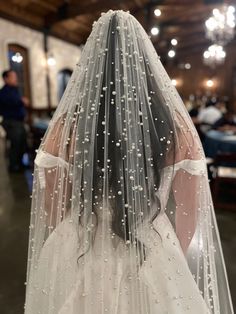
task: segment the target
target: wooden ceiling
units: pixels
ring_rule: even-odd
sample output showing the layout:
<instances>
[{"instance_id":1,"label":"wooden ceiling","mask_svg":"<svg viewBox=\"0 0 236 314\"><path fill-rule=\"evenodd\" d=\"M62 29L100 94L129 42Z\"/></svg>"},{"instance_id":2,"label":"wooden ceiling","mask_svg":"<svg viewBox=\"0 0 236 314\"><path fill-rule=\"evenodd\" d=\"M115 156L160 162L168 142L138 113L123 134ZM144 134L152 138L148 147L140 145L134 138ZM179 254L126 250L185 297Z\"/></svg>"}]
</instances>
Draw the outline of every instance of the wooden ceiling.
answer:
<instances>
[{"instance_id":1,"label":"wooden ceiling","mask_svg":"<svg viewBox=\"0 0 236 314\"><path fill-rule=\"evenodd\" d=\"M178 53L192 52L203 49L209 45L209 41L205 37L205 29L204 22L211 14L212 9L223 3L236 4L236 0L227 1L219 0L6 0L0 0L0 16L30 27L50 34L67 41L78 45L84 44L91 30L93 21L98 19L101 13L111 9L119 9L128 10L139 20L149 34L152 26L157 25L160 29L160 35L151 38L159 54L164 55L170 47L170 40L175 37L178 41L177 49ZM159 8L162 13L160 17L155 17L153 12L155 8Z\"/></svg>"}]
</instances>

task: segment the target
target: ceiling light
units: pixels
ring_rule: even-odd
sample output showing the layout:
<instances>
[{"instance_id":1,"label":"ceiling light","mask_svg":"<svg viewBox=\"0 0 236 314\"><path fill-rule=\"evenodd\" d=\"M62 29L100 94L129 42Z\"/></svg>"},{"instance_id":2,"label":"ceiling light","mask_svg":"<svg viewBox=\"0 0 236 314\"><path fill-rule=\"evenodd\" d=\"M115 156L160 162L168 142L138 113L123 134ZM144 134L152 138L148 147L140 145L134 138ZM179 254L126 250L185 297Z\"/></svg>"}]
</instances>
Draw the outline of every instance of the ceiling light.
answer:
<instances>
[{"instance_id":1,"label":"ceiling light","mask_svg":"<svg viewBox=\"0 0 236 314\"><path fill-rule=\"evenodd\" d=\"M151 30L151 34L155 36L159 34L159 28L157 27L153 27Z\"/></svg>"},{"instance_id":2,"label":"ceiling light","mask_svg":"<svg viewBox=\"0 0 236 314\"><path fill-rule=\"evenodd\" d=\"M220 45L224 45L226 44L234 38L235 30L234 30L236 22L235 15L235 8L232 6L226 6L226 5L221 8L222 9L214 8L212 12L212 16L206 20L205 24L206 26L206 34L207 38L211 40L211 41Z\"/></svg>"},{"instance_id":3,"label":"ceiling light","mask_svg":"<svg viewBox=\"0 0 236 314\"><path fill-rule=\"evenodd\" d=\"M155 16L159 17L161 14L161 10L159 9L155 9L154 12Z\"/></svg>"},{"instance_id":4,"label":"ceiling light","mask_svg":"<svg viewBox=\"0 0 236 314\"><path fill-rule=\"evenodd\" d=\"M174 50L169 50L168 55L170 58L173 58L176 54Z\"/></svg>"},{"instance_id":5,"label":"ceiling light","mask_svg":"<svg viewBox=\"0 0 236 314\"><path fill-rule=\"evenodd\" d=\"M189 70L190 68L191 70L191 64L190 63L186 63L185 65L185 69Z\"/></svg>"},{"instance_id":6,"label":"ceiling light","mask_svg":"<svg viewBox=\"0 0 236 314\"><path fill-rule=\"evenodd\" d=\"M179 43L178 42L174 37L171 41L171 43L174 47L175 46Z\"/></svg>"},{"instance_id":7,"label":"ceiling light","mask_svg":"<svg viewBox=\"0 0 236 314\"><path fill-rule=\"evenodd\" d=\"M52 66L56 65L56 61L54 57L51 55L49 55L47 59L47 62L48 66Z\"/></svg>"},{"instance_id":8,"label":"ceiling light","mask_svg":"<svg viewBox=\"0 0 236 314\"><path fill-rule=\"evenodd\" d=\"M171 81L172 85L176 86L177 84L177 80L176 79L172 79Z\"/></svg>"},{"instance_id":9,"label":"ceiling light","mask_svg":"<svg viewBox=\"0 0 236 314\"><path fill-rule=\"evenodd\" d=\"M213 80L209 79L209 81L208 79L206 83L207 87L213 87L214 83Z\"/></svg>"}]
</instances>

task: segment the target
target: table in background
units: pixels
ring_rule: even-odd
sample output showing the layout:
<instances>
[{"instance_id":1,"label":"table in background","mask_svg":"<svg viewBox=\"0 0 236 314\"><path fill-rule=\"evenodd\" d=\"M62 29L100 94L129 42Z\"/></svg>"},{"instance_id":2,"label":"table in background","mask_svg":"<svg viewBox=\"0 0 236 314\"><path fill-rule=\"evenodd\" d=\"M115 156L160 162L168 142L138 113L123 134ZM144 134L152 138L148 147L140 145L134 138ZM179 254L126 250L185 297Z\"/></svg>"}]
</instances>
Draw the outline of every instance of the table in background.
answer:
<instances>
[{"instance_id":1,"label":"table in background","mask_svg":"<svg viewBox=\"0 0 236 314\"><path fill-rule=\"evenodd\" d=\"M228 133L229 132L223 132L215 130L211 130L206 133L206 135L203 144L204 150L207 157L209 157L213 158L219 153L227 153L227 152L231 153L235 153L236 151L236 135Z\"/></svg>"}]
</instances>

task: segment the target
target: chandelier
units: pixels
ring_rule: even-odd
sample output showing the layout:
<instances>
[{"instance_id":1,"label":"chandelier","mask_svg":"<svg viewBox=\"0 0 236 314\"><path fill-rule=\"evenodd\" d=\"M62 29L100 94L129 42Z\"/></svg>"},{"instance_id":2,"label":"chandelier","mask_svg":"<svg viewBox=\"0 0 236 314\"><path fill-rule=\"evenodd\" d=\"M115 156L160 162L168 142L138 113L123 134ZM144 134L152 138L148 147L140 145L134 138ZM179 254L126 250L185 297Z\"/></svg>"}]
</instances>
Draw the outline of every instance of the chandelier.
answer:
<instances>
[{"instance_id":1,"label":"chandelier","mask_svg":"<svg viewBox=\"0 0 236 314\"><path fill-rule=\"evenodd\" d=\"M226 56L226 53L221 45L213 44L205 51L203 55L205 64L210 66L213 67L216 65L218 65L223 64Z\"/></svg>"},{"instance_id":2,"label":"chandelier","mask_svg":"<svg viewBox=\"0 0 236 314\"><path fill-rule=\"evenodd\" d=\"M235 18L235 8L232 6L223 6L221 10L217 9L218 8L213 9L213 15L205 22L206 28L206 35L208 39L209 39L213 42L220 45L224 45L226 44L234 38Z\"/></svg>"},{"instance_id":3,"label":"chandelier","mask_svg":"<svg viewBox=\"0 0 236 314\"><path fill-rule=\"evenodd\" d=\"M212 16L205 22L206 28L206 37L212 41L213 43L203 54L205 64L213 67L217 65L223 64L226 56L226 52L225 52L223 47L230 41L234 38L235 32L235 8L232 6L224 6L220 9L216 8L212 10Z\"/></svg>"}]
</instances>

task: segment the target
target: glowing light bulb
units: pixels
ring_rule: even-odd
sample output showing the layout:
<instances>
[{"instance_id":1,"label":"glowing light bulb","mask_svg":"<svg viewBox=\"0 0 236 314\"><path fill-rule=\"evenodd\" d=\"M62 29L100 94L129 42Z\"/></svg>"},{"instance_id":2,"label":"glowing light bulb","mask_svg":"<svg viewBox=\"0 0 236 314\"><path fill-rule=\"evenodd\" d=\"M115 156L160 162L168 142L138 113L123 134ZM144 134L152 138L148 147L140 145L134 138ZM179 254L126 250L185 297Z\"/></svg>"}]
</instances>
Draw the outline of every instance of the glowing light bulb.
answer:
<instances>
[{"instance_id":1,"label":"glowing light bulb","mask_svg":"<svg viewBox=\"0 0 236 314\"><path fill-rule=\"evenodd\" d=\"M191 64L190 63L186 63L185 65L185 69L189 70L190 68L191 70Z\"/></svg>"},{"instance_id":2,"label":"glowing light bulb","mask_svg":"<svg viewBox=\"0 0 236 314\"><path fill-rule=\"evenodd\" d=\"M47 59L47 62L48 66L54 66L56 63L56 61L54 57L53 56L49 56Z\"/></svg>"},{"instance_id":3,"label":"glowing light bulb","mask_svg":"<svg viewBox=\"0 0 236 314\"><path fill-rule=\"evenodd\" d=\"M159 9L155 9L154 12L155 16L159 17L161 14L161 10Z\"/></svg>"},{"instance_id":4,"label":"glowing light bulb","mask_svg":"<svg viewBox=\"0 0 236 314\"><path fill-rule=\"evenodd\" d=\"M171 81L172 85L177 86L177 80L176 79L172 79Z\"/></svg>"},{"instance_id":5,"label":"glowing light bulb","mask_svg":"<svg viewBox=\"0 0 236 314\"><path fill-rule=\"evenodd\" d=\"M213 87L214 83L213 80L209 79L209 81L208 79L206 83L207 87L211 87L209 88Z\"/></svg>"},{"instance_id":6,"label":"glowing light bulb","mask_svg":"<svg viewBox=\"0 0 236 314\"><path fill-rule=\"evenodd\" d=\"M168 55L170 58L173 58L176 54L174 50L169 50Z\"/></svg>"},{"instance_id":7,"label":"glowing light bulb","mask_svg":"<svg viewBox=\"0 0 236 314\"><path fill-rule=\"evenodd\" d=\"M153 27L151 30L151 34L155 36L159 34L159 28L157 27Z\"/></svg>"},{"instance_id":8,"label":"glowing light bulb","mask_svg":"<svg viewBox=\"0 0 236 314\"><path fill-rule=\"evenodd\" d=\"M179 43L178 42L174 37L171 41L171 43L174 47L175 46Z\"/></svg>"}]
</instances>

